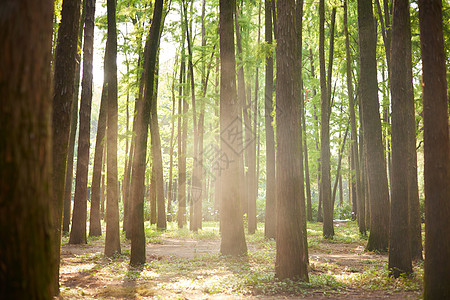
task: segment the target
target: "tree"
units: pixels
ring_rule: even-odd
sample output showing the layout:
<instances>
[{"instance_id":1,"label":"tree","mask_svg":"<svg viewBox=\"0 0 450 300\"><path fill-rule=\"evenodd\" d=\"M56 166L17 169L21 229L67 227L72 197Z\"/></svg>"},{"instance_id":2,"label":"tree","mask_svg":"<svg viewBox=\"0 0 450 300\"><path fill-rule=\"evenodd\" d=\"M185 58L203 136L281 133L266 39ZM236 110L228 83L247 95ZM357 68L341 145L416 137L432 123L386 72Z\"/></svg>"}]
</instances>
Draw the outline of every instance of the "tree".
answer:
<instances>
[{"instance_id":1,"label":"tree","mask_svg":"<svg viewBox=\"0 0 450 300\"><path fill-rule=\"evenodd\" d=\"M92 98L92 86L93 74L92 76L94 30L95 8L95 0L86 0L86 4L84 36L83 61L83 67L82 90L80 107L78 148L77 157L77 168L74 201L74 208L69 243L74 244L78 244L87 243L86 236L87 206L87 184L89 159L90 137L91 106Z\"/></svg>"},{"instance_id":2,"label":"tree","mask_svg":"<svg viewBox=\"0 0 450 300\"><path fill-rule=\"evenodd\" d=\"M392 124L391 128L392 136L391 141L392 153L391 203L390 220L389 257L389 269L393 276L397 278L404 273L412 273L411 252L408 206L409 201L408 188L408 177L404 176L404 172L408 167L408 155L404 154L408 152L408 109L409 103L413 101L412 84L411 59L411 53L406 51L412 47L407 45L410 41L409 1L395 0L393 8L393 24L392 28L390 80L392 99Z\"/></svg>"},{"instance_id":3,"label":"tree","mask_svg":"<svg viewBox=\"0 0 450 300\"><path fill-rule=\"evenodd\" d=\"M77 48L80 14L80 1L66 1L62 3L61 22L58 31L57 45L55 50L54 67L54 80L53 97L52 120L52 145L53 167L52 171L53 203L54 236L53 240L55 249L54 264L56 270L55 275L54 286L55 296L59 294L59 270L62 215L64 196L66 168L67 164L68 144L69 140L73 98Z\"/></svg>"},{"instance_id":4,"label":"tree","mask_svg":"<svg viewBox=\"0 0 450 300\"><path fill-rule=\"evenodd\" d=\"M442 2L438 0L432 1L419 0L419 18L421 53L423 65L423 107L424 129L424 169L425 191L425 250L426 256L424 270L424 299L444 299L450 297L450 217L450 144L448 122L446 69L442 21Z\"/></svg>"},{"instance_id":5,"label":"tree","mask_svg":"<svg viewBox=\"0 0 450 300\"><path fill-rule=\"evenodd\" d=\"M328 94L331 90L329 86L327 86L327 75L325 69L324 41L325 39L324 27L325 17L325 5L324 0L320 0L319 5L319 50L320 72L321 105L321 119L320 142L320 147L321 153L320 157L321 175L320 190L323 207L323 236L327 238L331 238L334 236L333 219L333 210L331 196L330 158L330 135L329 131L330 109L330 97ZM331 74L328 75L331 80ZM333 21L331 25L335 25Z\"/></svg>"},{"instance_id":6,"label":"tree","mask_svg":"<svg viewBox=\"0 0 450 300\"><path fill-rule=\"evenodd\" d=\"M221 171L221 183L223 192L221 196L221 230L222 236L220 250L221 254L237 256L247 254L247 246L245 241L245 237L241 204L241 192L239 188L240 168L240 154L235 147L240 144L237 137L235 143L229 139L229 132L235 128L242 131L242 124L239 117L241 113L241 108L237 100L235 75L236 65L234 51L234 31L233 12L236 1L220 0L219 5L219 20L221 77L220 86L220 116L221 150L228 163Z\"/></svg>"},{"instance_id":7,"label":"tree","mask_svg":"<svg viewBox=\"0 0 450 300\"><path fill-rule=\"evenodd\" d=\"M55 281L58 276L55 264L56 248L53 239L55 237L52 220L53 199L52 194L51 161L51 76L51 52L53 1L20 1L20 3L8 1L0 3L0 11L5 12L0 20L0 92L2 99L0 109L0 198L0 294L3 299L50 299L58 292L54 289L59 285ZM62 183L60 198L61 206L64 186Z\"/></svg>"},{"instance_id":8,"label":"tree","mask_svg":"<svg viewBox=\"0 0 450 300\"><path fill-rule=\"evenodd\" d=\"M111 257L121 252L120 241L118 197L119 197L118 188L117 150L118 126L117 78L117 40L116 17L116 0L107 0L107 18L108 24L107 39L108 49L106 66L108 67L107 74L108 94L107 117L107 185L106 224L105 255Z\"/></svg>"},{"instance_id":9,"label":"tree","mask_svg":"<svg viewBox=\"0 0 450 300\"><path fill-rule=\"evenodd\" d=\"M265 220L265 238L275 238L276 232L276 192L275 157L275 145L273 124L274 120L272 115L273 109L273 56L271 51L266 57L265 91L265 119L266 141L266 197ZM272 44L272 4L272 0L265 0L265 41L270 47Z\"/></svg>"},{"instance_id":10,"label":"tree","mask_svg":"<svg viewBox=\"0 0 450 300\"><path fill-rule=\"evenodd\" d=\"M108 44L105 48L104 73L104 80L102 90L102 94L100 102L100 107L97 128L96 141L94 153L93 171L91 189L91 202L90 221L89 236L101 236L102 232L100 219L101 215L100 208L102 173L102 167L106 157L104 157L106 125L107 117L108 86L107 85L107 72L106 60L108 53Z\"/></svg>"},{"instance_id":11,"label":"tree","mask_svg":"<svg viewBox=\"0 0 450 300\"><path fill-rule=\"evenodd\" d=\"M157 0L155 4L152 23L146 42L144 57L145 98L140 100L138 104L136 119L136 128L135 149L133 161L132 180L131 219L131 227L132 231L131 240L131 252L130 263L133 267L145 263L146 258L145 253L145 237L143 212L146 157L146 153L148 134L148 128L151 110L151 102L154 95L153 91L154 87L154 78L156 63L157 52L159 44L160 31L163 8L163 0Z\"/></svg>"},{"instance_id":12,"label":"tree","mask_svg":"<svg viewBox=\"0 0 450 300\"><path fill-rule=\"evenodd\" d=\"M295 0L278 1L277 14L277 50L276 54L277 66L276 100L277 106L277 151L276 155L277 189L277 230L276 235L277 239L276 250L275 276L279 279L295 279L308 280L306 250L303 227L304 209L304 184L303 180L301 142L300 104L296 98L299 86L296 80L296 72L297 48L296 19L292 13L295 9Z\"/></svg>"},{"instance_id":13,"label":"tree","mask_svg":"<svg viewBox=\"0 0 450 300\"><path fill-rule=\"evenodd\" d=\"M373 17L373 7L370 1L362 0L358 0L358 16L360 59L360 78L359 82L363 133L363 142L365 146L366 154L367 169L371 216L370 227L370 234L366 249L370 251L386 251L388 247L389 225L389 216L386 212L389 208L389 196L386 167L382 139L378 97L377 73L376 64L376 34Z\"/></svg>"},{"instance_id":14,"label":"tree","mask_svg":"<svg viewBox=\"0 0 450 300\"><path fill-rule=\"evenodd\" d=\"M365 207L364 204L365 199L363 193L360 162L359 157L356 120L352 78L351 62L350 45L350 41L348 29L348 15L347 0L344 0L344 30L346 50L346 67L347 87L349 106L350 121L352 145L351 148L351 158L354 166L355 176L356 199L357 207L361 209ZM365 213L361 211L357 211L359 231L362 235L366 235L365 217Z\"/></svg>"}]
</instances>

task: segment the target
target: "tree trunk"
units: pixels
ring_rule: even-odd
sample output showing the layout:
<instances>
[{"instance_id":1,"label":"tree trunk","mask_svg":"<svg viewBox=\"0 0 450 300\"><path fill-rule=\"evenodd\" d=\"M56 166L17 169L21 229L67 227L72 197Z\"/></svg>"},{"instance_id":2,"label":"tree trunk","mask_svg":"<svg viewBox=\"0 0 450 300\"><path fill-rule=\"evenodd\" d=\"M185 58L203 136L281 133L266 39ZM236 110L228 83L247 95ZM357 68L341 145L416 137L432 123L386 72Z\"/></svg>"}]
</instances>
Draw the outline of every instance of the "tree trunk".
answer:
<instances>
[{"instance_id":1,"label":"tree trunk","mask_svg":"<svg viewBox=\"0 0 450 300\"><path fill-rule=\"evenodd\" d=\"M133 161L132 177L131 210L131 228L132 232L131 239L131 250L130 265L135 266L144 264L146 259L145 250L145 238L143 208L144 204L145 186L144 187L145 177L146 155L148 132L148 128L151 111L151 102L154 95L154 79L159 42L163 7L163 0L157 0L155 4L152 22L149 34L146 43L144 56L145 88L144 99L138 103L139 106L137 110L136 121L136 130L137 134L135 140L135 149Z\"/></svg>"},{"instance_id":2,"label":"tree trunk","mask_svg":"<svg viewBox=\"0 0 450 300\"><path fill-rule=\"evenodd\" d=\"M67 234L69 233L71 218L71 205L72 199L73 177L73 171L74 151L76 136L76 131L78 123L78 93L75 93L72 105L71 127L70 132L68 153L67 166L66 178L65 187L64 202L63 215L63 233ZM80 72L79 68L76 72ZM79 86L76 83L75 86Z\"/></svg>"},{"instance_id":3,"label":"tree trunk","mask_svg":"<svg viewBox=\"0 0 450 300\"><path fill-rule=\"evenodd\" d=\"M272 115L273 109L273 56L269 54L266 58L265 91L265 119L266 141L266 196L265 219L265 238L275 238L276 234L276 185L275 162L275 145L273 124L274 120ZM272 0L265 0L265 40L268 45L272 45Z\"/></svg>"},{"instance_id":4,"label":"tree trunk","mask_svg":"<svg viewBox=\"0 0 450 300\"><path fill-rule=\"evenodd\" d=\"M54 80L52 119L53 138L52 143L53 169L52 173L53 197L53 204L54 212L53 217L55 230L53 240L55 249L54 266L56 269L55 288L54 286L55 296L59 294L59 268L62 214L64 197L65 180L69 137L70 133L71 115L74 87L76 56L80 15L80 1L63 1L63 6L61 14L61 21L58 32L58 37L57 46L55 51Z\"/></svg>"},{"instance_id":5,"label":"tree trunk","mask_svg":"<svg viewBox=\"0 0 450 300\"><path fill-rule=\"evenodd\" d=\"M278 2L277 15L278 23L276 60L277 60L276 108L277 118L277 151L276 155L277 163L276 167L277 177L277 234L275 276L279 279L298 279L308 281L307 262L307 246L304 239L303 220L305 216L304 207L304 188L302 164L301 139L300 104L295 97L300 88L296 77L297 59L297 49L296 18L291 16L295 9L295 0Z\"/></svg>"},{"instance_id":6,"label":"tree trunk","mask_svg":"<svg viewBox=\"0 0 450 300\"><path fill-rule=\"evenodd\" d=\"M409 223L408 198L408 176L404 176L404 172L409 168L408 155L404 154L408 152L409 143L408 145L408 126L409 102L413 101L412 84L411 59L411 52L407 53L408 49L412 49L406 44L410 43L410 31L409 2L404 0L395 0L393 10L393 23L392 32L390 80L392 100L392 124L391 128L392 160L391 197L389 251L389 262L388 267L392 276L397 278L404 273L412 273L411 248Z\"/></svg>"},{"instance_id":7,"label":"tree trunk","mask_svg":"<svg viewBox=\"0 0 450 300\"><path fill-rule=\"evenodd\" d=\"M107 11L108 29L107 33L108 55L106 59L108 69L107 73L108 91L107 120L107 201L105 249L105 256L110 257L121 253L119 226L119 212L118 203L119 197L118 180L117 157L118 123L117 66L117 40L116 17L116 0L107 0Z\"/></svg>"},{"instance_id":8,"label":"tree trunk","mask_svg":"<svg viewBox=\"0 0 450 300\"><path fill-rule=\"evenodd\" d=\"M185 88L183 88L186 79L185 70L185 48L184 44L185 38L185 30L182 30L181 61L180 66L179 89L178 112L179 117L178 118L178 213L177 218L178 224L178 228L183 228L186 223L186 150L187 128L187 117L188 105L184 96L185 92ZM181 24L184 24L183 10L181 10Z\"/></svg>"},{"instance_id":9,"label":"tree trunk","mask_svg":"<svg viewBox=\"0 0 450 300\"><path fill-rule=\"evenodd\" d=\"M0 93L1 97L0 114L0 199L0 266L0 296L5 299L52 299L57 292L59 272L55 264L59 259L59 247L54 246L60 243L61 219L64 189L65 164L58 171L63 178L58 187L58 197L52 199L51 156L51 69L51 50L53 1L23 1L19 3L8 1L0 4L3 16L0 20ZM67 129L70 125L71 98L67 97L65 111ZM52 223L52 214L56 199L58 206L58 226ZM73 91L73 80L66 85ZM65 136L65 141L68 141L68 129Z\"/></svg>"},{"instance_id":10,"label":"tree trunk","mask_svg":"<svg viewBox=\"0 0 450 300\"><path fill-rule=\"evenodd\" d=\"M167 226L165 207L163 166L160 135L157 112L158 84L158 76L159 70L157 53L154 71L154 85L150 108L150 125L152 157L152 166L154 166L155 173L156 193L156 209L157 215L156 222L158 230L164 230ZM159 37L157 37L158 41Z\"/></svg>"},{"instance_id":11,"label":"tree trunk","mask_svg":"<svg viewBox=\"0 0 450 300\"><path fill-rule=\"evenodd\" d=\"M96 142L95 146L91 192L91 202L90 221L89 236L101 236L102 233L101 228L101 197L102 171L103 165L106 160L104 156L106 126L108 93L107 81L106 83L107 76L106 72L104 72L104 79L97 127ZM105 50L104 71L107 70L106 62L106 58L108 55L108 45L106 45Z\"/></svg>"},{"instance_id":12,"label":"tree trunk","mask_svg":"<svg viewBox=\"0 0 450 300\"><path fill-rule=\"evenodd\" d=\"M319 50L320 72L321 104L321 126L320 135L321 183L320 181L321 187L320 191L323 208L323 236L326 238L333 238L334 234L333 221L331 191L330 164L330 136L329 132L330 106L330 98L328 94L330 90L327 86L327 76L325 69L324 41L325 39L324 27L325 17L325 5L324 0L320 0L319 5ZM333 21L331 25L335 25ZM331 74L328 75L331 79Z\"/></svg>"},{"instance_id":13,"label":"tree trunk","mask_svg":"<svg viewBox=\"0 0 450 300\"><path fill-rule=\"evenodd\" d=\"M350 46L350 40L348 30L348 19L347 0L344 0L344 30L346 50L346 59L347 81L347 87L349 103L349 107L350 121L352 145L351 148L351 157L354 168L352 168L354 171L355 184L354 185L356 193L355 206L353 210L356 214L358 208L365 205L361 203L364 199L361 176L361 170L359 157L358 144L357 126L356 124L355 107L353 92L352 74ZM366 235L365 221L364 216L358 216L358 225L360 234Z\"/></svg>"},{"instance_id":14,"label":"tree trunk","mask_svg":"<svg viewBox=\"0 0 450 300\"><path fill-rule=\"evenodd\" d=\"M444 299L450 297L450 217L450 144L448 123L446 70L442 20L442 1L427 1L419 0L419 18L421 53L423 65L423 99L424 139L424 169L425 191L425 250L426 256L424 270L424 299Z\"/></svg>"},{"instance_id":15,"label":"tree trunk","mask_svg":"<svg viewBox=\"0 0 450 300\"><path fill-rule=\"evenodd\" d=\"M91 110L92 96L92 85L93 77L92 73L93 57L94 26L95 10L95 0L86 0L86 4L84 36L83 61L83 66L82 89L80 106L78 147L77 158L77 167L73 215L69 243L72 244L86 244L87 200L88 169L89 163L90 133Z\"/></svg>"},{"instance_id":16,"label":"tree trunk","mask_svg":"<svg viewBox=\"0 0 450 300\"><path fill-rule=\"evenodd\" d=\"M236 93L236 86L235 75L236 65L234 51L234 43L233 12L235 4L234 1L220 0L219 5L220 60L221 64L220 99L221 150L224 156L228 160L226 165L222 165L221 176L222 192L221 199L222 203L221 208L221 231L222 235L221 242L220 251L222 255L230 255L235 256L246 255L247 251L247 247L245 237L241 204L241 193L239 189L240 157L241 157L235 148L236 144L228 138L227 131L242 128L242 123L238 120L241 112ZM237 145L239 145L239 139L236 139Z\"/></svg>"},{"instance_id":17,"label":"tree trunk","mask_svg":"<svg viewBox=\"0 0 450 300\"><path fill-rule=\"evenodd\" d=\"M367 169L371 216L369 240L366 249L370 251L386 251L388 246L389 216L386 212L389 208L389 195L386 168L382 140L380 116L379 110L376 61L376 34L375 29L372 2L364 0L358 0L358 14L360 57L360 91L361 107L363 119L362 125L364 134L364 141L366 152Z\"/></svg>"}]
</instances>

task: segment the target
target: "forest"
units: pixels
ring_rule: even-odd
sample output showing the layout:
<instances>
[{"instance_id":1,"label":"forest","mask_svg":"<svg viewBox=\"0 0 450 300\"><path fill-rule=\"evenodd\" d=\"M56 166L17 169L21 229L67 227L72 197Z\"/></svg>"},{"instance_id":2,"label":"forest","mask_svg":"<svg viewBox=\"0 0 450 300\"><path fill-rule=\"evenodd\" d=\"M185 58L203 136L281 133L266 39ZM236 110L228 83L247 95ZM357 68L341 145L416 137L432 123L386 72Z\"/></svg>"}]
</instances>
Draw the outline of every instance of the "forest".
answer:
<instances>
[{"instance_id":1,"label":"forest","mask_svg":"<svg viewBox=\"0 0 450 300\"><path fill-rule=\"evenodd\" d=\"M317 0L3 0L0 7L0 299L382 299L450 299L450 2L446 0Z\"/></svg>"}]
</instances>

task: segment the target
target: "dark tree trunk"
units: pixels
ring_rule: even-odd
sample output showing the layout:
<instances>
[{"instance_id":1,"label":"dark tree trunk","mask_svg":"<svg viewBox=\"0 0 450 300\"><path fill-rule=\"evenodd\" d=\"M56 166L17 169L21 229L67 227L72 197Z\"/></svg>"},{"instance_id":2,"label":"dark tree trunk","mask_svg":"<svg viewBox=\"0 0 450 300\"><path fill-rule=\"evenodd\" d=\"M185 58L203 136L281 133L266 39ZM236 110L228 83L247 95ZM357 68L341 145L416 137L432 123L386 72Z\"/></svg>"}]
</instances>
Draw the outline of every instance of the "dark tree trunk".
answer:
<instances>
[{"instance_id":1,"label":"dark tree trunk","mask_svg":"<svg viewBox=\"0 0 450 300\"><path fill-rule=\"evenodd\" d=\"M5 1L0 4L0 10L3 16L0 20L0 93L1 97L0 114L0 206L0 296L5 299L52 299L56 293L58 273L55 265L57 256L55 244L59 245L64 187L64 181L60 182L58 198L58 229L55 242L55 231L51 220L55 198L52 198L51 157L51 62L51 52L53 1L21 1L20 4L13 1ZM67 99L67 125L70 129L70 111L72 99ZM58 170L64 180L65 170L65 166ZM68 86L73 90L73 80Z\"/></svg>"},{"instance_id":2,"label":"dark tree trunk","mask_svg":"<svg viewBox=\"0 0 450 300\"><path fill-rule=\"evenodd\" d=\"M300 88L296 77L297 59L296 17L292 16L296 9L294 0L278 2L277 23L277 75L276 94L277 110L277 151L276 155L277 189L277 234L275 276L279 279L293 279L308 280L307 263L307 246L305 242L303 218L305 217L304 204L304 188L302 164L301 139L300 104L295 97Z\"/></svg>"},{"instance_id":3,"label":"dark tree trunk","mask_svg":"<svg viewBox=\"0 0 450 300\"><path fill-rule=\"evenodd\" d=\"M266 141L266 197L265 220L265 238L275 238L276 234L276 186L275 163L275 145L273 124L274 120L272 115L273 109L273 56L269 54L266 58L265 91L265 119ZM265 40L268 45L272 45L272 0L265 0Z\"/></svg>"},{"instance_id":4,"label":"dark tree trunk","mask_svg":"<svg viewBox=\"0 0 450 300\"><path fill-rule=\"evenodd\" d=\"M306 127L305 112L305 108L303 108L301 114L302 112L302 118L303 140L304 148L303 146L304 162L305 181L306 189L306 209L307 221L312 222L313 220L312 210L311 187L310 181L309 162L308 154L307 141Z\"/></svg>"},{"instance_id":5,"label":"dark tree trunk","mask_svg":"<svg viewBox=\"0 0 450 300\"><path fill-rule=\"evenodd\" d=\"M158 84L158 74L159 70L158 61L158 57L155 57L154 76L154 85L150 108L150 130L151 136L152 158L152 166L154 166L155 173L156 193L156 210L157 214L156 219L157 228L160 230L164 230L167 226L165 206L164 181L163 170L163 166L160 135L157 112ZM159 35L157 38L157 45L159 45Z\"/></svg>"},{"instance_id":6,"label":"dark tree trunk","mask_svg":"<svg viewBox=\"0 0 450 300\"><path fill-rule=\"evenodd\" d=\"M76 55L78 38L80 14L80 1L63 1L61 16L61 21L58 32L57 46L55 51L53 100L52 119L52 147L53 167L52 171L53 201L53 217L55 230L53 240L55 249L54 262L53 266L56 268L54 293L59 296L59 270L62 216L66 173L67 169L67 159L70 130L76 62Z\"/></svg>"},{"instance_id":7,"label":"dark tree trunk","mask_svg":"<svg viewBox=\"0 0 450 300\"><path fill-rule=\"evenodd\" d=\"M105 159L104 155L105 143L106 124L107 112L108 90L106 82L107 76L106 72L104 72L104 79L99 114L97 128L96 140L94 156L91 190L91 202L90 221L89 236L101 236L102 233L101 228L101 197L102 175L102 170ZM106 58L108 55L108 47L107 45L105 50L104 71L107 70L106 63Z\"/></svg>"},{"instance_id":8,"label":"dark tree trunk","mask_svg":"<svg viewBox=\"0 0 450 300\"><path fill-rule=\"evenodd\" d=\"M71 218L72 187L73 183L73 169L74 151L76 136L76 131L78 124L78 93L75 93L73 101L71 124L68 153L67 167L65 187L64 201L63 216L63 234L68 234L69 233ZM77 72L79 73L79 69ZM74 85L77 86L77 84Z\"/></svg>"},{"instance_id":9,"label":"dark tree trunk","mask_svg":"<svg viewBox=\"0 0 450 300\"><path fill-rule=\"evenodd\" d=\"M357 205L352 205L354 212L358 214L358 223L360 234L366 235L365 219L362 214L357 213L358 208L365 205L361 203L364 199L361 176L361 170L359 158L357 129L354 98L353 94L352 71L351 65L350 40L348 30L348 17L347 0L344 0L344 28L346 51L347 91L348 91L349 107L350 121L352 145L351 146L351 157L353 166L355 182L354 183L356 199L353 202Z\"/></svg>"},{"instance_id":10,"label":"dark tree trunk","mask_svg":"<svg viewBox=\"0 0 450 300\"><path fill-rule=\"evenodd\" d=\"M108 92L107 119L107 184L106 223L105 256L110 257L121 253L120 239L118 198L119 197L117 159L118 121L118 111L117 78L117 40L116 17L116 0L107 0L107 11L108 29L107 33L108 55L106 59Z\"/></svg>"},{"instance_id":11,"label":"dark tree trunk","mask_svg":"<svg viewBox=\"0 0 450 300\"><path fill-rule=\"evenodd\" d=\"M136 130L137 134L135 140L135 151L133 161L132 178L131 185L132 189L131 208L131 228L132 232L131 239L131 250L130 265L135 266L144 264L146 259L145 250L145 240L143 208L144 204L145 188L144 184L145 180L146 153L148 133L148 128L151 110L151 102L154 95L153 91L154 87L154 78L159 41L163 7L163 0L157 0L155 4L151 28L146 43L146 53L144 54L145 82L145 97L138 104L136 119Z\"/></svg>"},{"instance_id":12,"label":"dark tree trunk","mask_svg":"<svg viewBox=\"0 0 450 300\"><path fill-rule=\"evenodd\" d=\"M182 30L182 43L179 84L178 116L178 213L177 218L178 224L178 228L183 228L186 223L186 149L187 127L187 117L188 105L185 98L183 96L185 92L183 85L185 82L185 48L184 44L185 38L185 30ZM183 25L183 11L181 11L181 22Z\"/></svg>"},{"instance_id":13,"label":"dark tree trunk","mask_svg":"<svg viewBox=\"0 0 450 300\"><path fill-rule=\"evenodd\" d=\"M391 197L389 252L389 265L390 273L396 278L405 273L412 273L411 249L410 236L408 202L409 204L408 185L408 176L404 176L404 172L408 169L409 163L409 156L404 154L408 152L409 145L408 140L409 139L408 126L409 103L413 103L411 61L411 46L407 45L411 43L409 2L404 0L395 0L393 8L393 24L392 31L390 81L392 100L392 124L391 128L392 162Z\"/></svg>"},{"instance_id":14,"label":"dark tree trunk","mask_svg":"<svg viewBox=\"0 0 450 300\"><path fill-rule=\"evenodd\" d=\"M325 19L325 5L324 0L320 0L319 5L319 50L320 72L321 104L321 119L320 142L321 183L320 181L321 187L320 191L323 208L323 236L326 238L333 238L334 234L333 221L333 211L331 195L330 160L330 135L329 131L330 109L330 97L328 94L331 90L327 85L327 76L325 69L324 41L325 39L324 25ZM331 25L335 25L333 21ZM331 79L331 74L328 75Z\"/></svg>"},{"instance_id":15,"label":"dark tree trunk","mask_svg":"<svg viewBox=\"0 0 450 300\"><path fill-rule=\"evenodd\" d=\"M172 214L172 203L174 200L174 196L175 194L173 190L174 189L173 182L173 164L174 146L174 142L175 124L174 122L176 105L175 86L175 77L174 75L172 86L172 105L171 128L170 142L169 159L169 175L168 188L167 195L168 193L167 212L167 221L170 222L174 221Z\"/></svg>"},{"instance_id":16,"label":"dark tree trunk","mask_svg":"<svg viewBox=\"0 0 450 300\"><path fill-rule=\"evenodd\" d=\"M382 140L380 116L379 110L377 78L376 59L376 34L375 29L372 2L364 0L358 0L358 15L359 35L360 57L360 93L361 107L363 119L362 125L364 134L364 141L366 152L367 169L371 216L369 240L366 249L370 251L386 251L388 246L389 224L389 215L385 212L389 210L389 195L386 168Z\"/></svg>"},{"instance_id":17,"label":"dark tree trunk","mask_svg":"<svg viewBox=\"0 0 450 300\"><path fill-rule=\"evenodd\" d=\"M229 162L221 171L221 177L222 191L224 191L221 196L221 232L222 234L220 252L224 255L231 255L235 256L246 255L247 251L244 229L241 202L241 192L239 188L240 161L241 157L235 143L233 143L228 137L227 131L234 128L242 128L242 124L239 120L241 112L236 93L236 86L235 75L236 65L234 51L234 31L233 12L235 5L235 1L220 0L219 4L220 52L221 71L220 92L221 151ZM236 141L238 146L240 141Z\"/></svg>"},{"instance_id":18,"label":"dark tree trunk","mask_svg":"<svg viewBox=\"0 0 450 300\"><path fill-rule=\"evenodd\" d=\"M87 243L86 234L87 210L87 188L89 159L90 137L91 106L92 100L92 85L93 77L92 73L93 65L94 20L95 18L95 0L86 0L85 13L85 17L83 59L83 66L82 89L80 106L78 147L77 158L77 167L72 224L69 242L71 244L83 244Z\"/></svg>"},{"instance_id":19,"label":"dark tree trunk","mask_svg":"<svg viewBox=\"0 0 450 300\"><path fill-rule=\"evenodd\" d=\"M421 54L423 63L423 99L424 139L424 169L425 191L425 250L426 256L424 270L424 299L445 299L450 297L450 213L450 147L447 102L446 90L447 90L445 58L442 19L442 1L429 1L419 0L419 15Z\"/></svg>"}]
</instances>

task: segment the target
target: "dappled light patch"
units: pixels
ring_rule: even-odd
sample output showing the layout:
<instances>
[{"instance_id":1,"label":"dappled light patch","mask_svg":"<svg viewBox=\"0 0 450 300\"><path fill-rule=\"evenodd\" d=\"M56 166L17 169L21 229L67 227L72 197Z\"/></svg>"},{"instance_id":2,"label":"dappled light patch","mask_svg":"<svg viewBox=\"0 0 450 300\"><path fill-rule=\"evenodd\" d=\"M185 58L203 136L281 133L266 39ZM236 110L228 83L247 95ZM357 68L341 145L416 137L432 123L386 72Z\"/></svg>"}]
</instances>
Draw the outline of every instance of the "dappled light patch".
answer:
<instances>
[{"instance_id":1,"label":"dappled light patch","mask_svg":"<svg viewBox=\"0 0 450 300\"><path fill-rule=\"evenodd\" d=\"M219 255L220 237L218 233L218 224L210 223L197 233L192 233L185 229L179 230L170 224L168 231L155 233L149 232L154 237L147 244L147 262L139 269L129 268L129 240L122 241L123 254L110 259L103 255L103 238L97 238L87 245L63 245L61 267L61 294L66 299L141 299L150 298L173 299L226 299L252 296L283 299L293 297L302 297L319 299L346 298L386 298L401 299L409 297L416 298L421 294L423 263L416 264L413 276L394 279L388 276L387 263L387 255L383 255L364 251L365 239L359 236L356 222L345 222L336 228L336 234L333 240L324 239L320 231L321 225L317 223L308 224L309 263L309 283L289 280L276 280L274 269L276 246L274 239L265 239L262 229L247 237L248 245L248 256L235 258ZM157 229L149 226L149 231Z\"/></svg>"}]
</instances>

